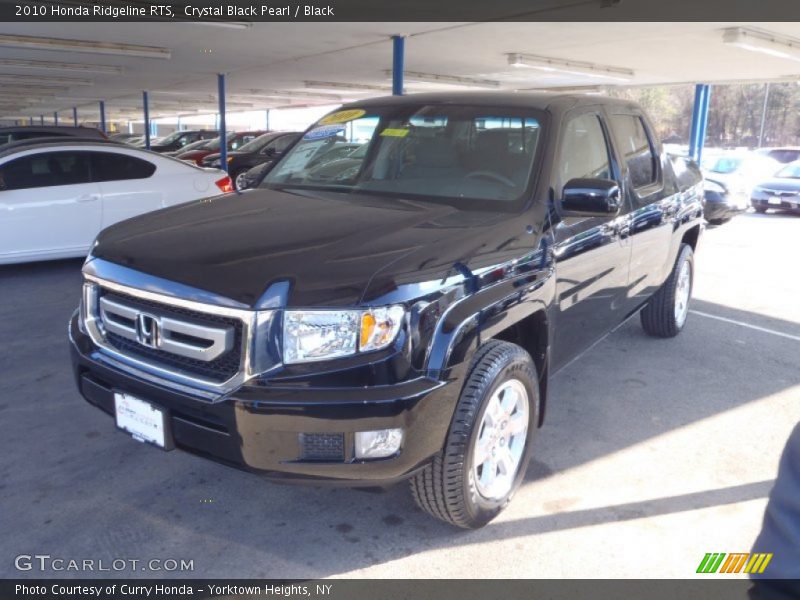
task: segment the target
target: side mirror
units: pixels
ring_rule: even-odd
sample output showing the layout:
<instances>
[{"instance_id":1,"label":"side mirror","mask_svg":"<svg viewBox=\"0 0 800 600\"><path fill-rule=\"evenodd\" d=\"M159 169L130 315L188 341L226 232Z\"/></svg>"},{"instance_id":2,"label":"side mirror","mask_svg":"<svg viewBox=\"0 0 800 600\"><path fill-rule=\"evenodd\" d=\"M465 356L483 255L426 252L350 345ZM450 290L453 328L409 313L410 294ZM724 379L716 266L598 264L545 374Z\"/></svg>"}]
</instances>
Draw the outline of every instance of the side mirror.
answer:
<instances>
[{"instance_id":1,"label":"side mirror","mask_svg":"<svg viewBox=\"0 0 800 600\"><path fill-rule=\"evenodd\" d=\"M274 147L268 147L262 151L262 154L266 156L273 156L276 154L275 149Z\"/></svg>"},{"instance_id":2,"label":"side mirror","mask_svg":"<svg viewBox=\"0 0 800 600\"><path fill-rule=\"evenodd\" d=\"M608 217L615 216L620 210L622 198L620 187L615 181L603 179L581 178L571 179L564 187L561 206L566 216L591 216Z\"/></svg>"}]
</instances>

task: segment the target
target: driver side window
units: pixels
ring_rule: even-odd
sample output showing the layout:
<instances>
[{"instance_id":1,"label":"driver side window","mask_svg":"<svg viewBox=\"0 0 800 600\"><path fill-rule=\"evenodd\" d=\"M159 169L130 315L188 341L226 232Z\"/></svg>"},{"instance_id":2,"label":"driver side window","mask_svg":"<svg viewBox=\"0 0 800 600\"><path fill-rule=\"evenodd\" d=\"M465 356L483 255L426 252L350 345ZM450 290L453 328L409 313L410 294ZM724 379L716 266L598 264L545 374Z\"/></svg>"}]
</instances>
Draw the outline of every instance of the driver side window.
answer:
<instances>
[{"instance_id":1,"label":"driver side window","mask_svg":"<svg viewBox=\"0 0 800 600\"><path fill-rule=\"evenodd\" d=\"M593 113L585 113L570 119L565 127L559 153L556 171L558 179L557 183L559 195L565 184L572 179L581 178L613 179L608 150L607 140L598 116Z\"/></svg>"}]
</instances>

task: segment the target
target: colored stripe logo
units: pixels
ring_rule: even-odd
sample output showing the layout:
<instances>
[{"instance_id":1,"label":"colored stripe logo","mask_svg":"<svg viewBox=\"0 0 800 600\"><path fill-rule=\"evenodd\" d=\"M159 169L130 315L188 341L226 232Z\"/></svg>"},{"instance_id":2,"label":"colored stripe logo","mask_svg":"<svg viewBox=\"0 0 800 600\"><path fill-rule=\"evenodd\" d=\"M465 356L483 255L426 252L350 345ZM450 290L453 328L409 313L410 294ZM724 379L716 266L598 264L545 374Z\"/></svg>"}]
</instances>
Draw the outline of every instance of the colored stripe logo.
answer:
<instances>
[{"instance_id":1,"label":"colored stripe logo","mask_svg":"<svg viewBox=\"0 0 800 600\"><path fill-rule=\"evenodd\" d=\"M757 574L762 574L773 557L773 553L706 553L695 572L704 574L717 573L734 573Z\"/></svg>"}]
</instances>

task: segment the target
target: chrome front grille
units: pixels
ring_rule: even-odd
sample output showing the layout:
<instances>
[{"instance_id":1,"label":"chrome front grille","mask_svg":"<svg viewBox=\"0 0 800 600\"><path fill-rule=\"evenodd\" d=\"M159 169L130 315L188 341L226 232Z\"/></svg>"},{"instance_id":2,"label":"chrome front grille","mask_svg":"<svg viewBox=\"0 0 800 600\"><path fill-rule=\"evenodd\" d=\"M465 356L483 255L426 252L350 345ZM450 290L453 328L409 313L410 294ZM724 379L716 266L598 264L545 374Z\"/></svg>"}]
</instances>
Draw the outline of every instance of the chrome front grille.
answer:
<instances>
[{"instance_id":1,"label":"chrome front grille","mask_svg":"<svg viewBox=\"0 0 800 600\"><path fill-rule=\"evenodd\" d=\"M119 336L151 350L159 350L185 358L205 362L212 362L232 349L236 329L241 329L240 323L227 324L221 327L208 325L202 322L203 318L182 319L165 316L163 308L156 305L142 307L139 301L114 295L102 295L99 299L99 310L101 322L106 333Z\"/></svg>"},{"instance_id":2,"label":"chrome front grille","mask_svg":"<svg viewBox=\"0 0 800 600\"><path fill-rule=\"evenodd\" d=\"M219 383L223 382L236 375L242 366L242 321L234 318L221 318L215 315L175 308L162 304L108 291L101 288L98 300L100 323L109 344L122 353Z\"/></svg>"},{"instance_id":3,"label":"chrome front grille","mask_svg":"<svg viewBox=\"0 0 800 600\"><path fill-rule=\"evenodd\" d=\"M258 316L264 319L264 313L216 306L162 295L86 276L83 295L83 318L86 329L103 356L116 367L124 365L125 369L170 387L205 391L201 396L212 400L237 387L252 376L250 351L251 335Z\"/></svg>"}]
</instances>

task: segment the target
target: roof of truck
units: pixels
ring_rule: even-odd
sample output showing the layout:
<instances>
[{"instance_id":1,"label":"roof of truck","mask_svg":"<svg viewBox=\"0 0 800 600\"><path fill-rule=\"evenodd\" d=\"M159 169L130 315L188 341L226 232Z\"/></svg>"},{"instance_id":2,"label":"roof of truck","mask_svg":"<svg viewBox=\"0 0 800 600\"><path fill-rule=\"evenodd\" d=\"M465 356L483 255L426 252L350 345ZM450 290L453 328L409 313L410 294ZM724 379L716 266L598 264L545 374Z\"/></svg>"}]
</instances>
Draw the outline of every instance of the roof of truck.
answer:
<instances>
[{"instance_id":1,"label":"roof of truck","mask_svg":"<svg viewBox=\"0 0 800 600\"><path fill-rule=\"evenodd\" d=\"M547 110L559 109L563 110L577 106L598 105L598 104L621 107L638 108L636 102L604 96L581 94L563 94L555 92L519 92L497 91L482 91L480 92L448 92L415 94L399 96L385 96L356 101L345 104L342 108L412 104L468 104L472 105L501 106Z\"/></svg>"}]
</instances>

